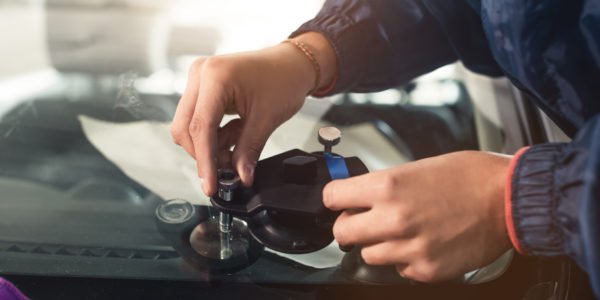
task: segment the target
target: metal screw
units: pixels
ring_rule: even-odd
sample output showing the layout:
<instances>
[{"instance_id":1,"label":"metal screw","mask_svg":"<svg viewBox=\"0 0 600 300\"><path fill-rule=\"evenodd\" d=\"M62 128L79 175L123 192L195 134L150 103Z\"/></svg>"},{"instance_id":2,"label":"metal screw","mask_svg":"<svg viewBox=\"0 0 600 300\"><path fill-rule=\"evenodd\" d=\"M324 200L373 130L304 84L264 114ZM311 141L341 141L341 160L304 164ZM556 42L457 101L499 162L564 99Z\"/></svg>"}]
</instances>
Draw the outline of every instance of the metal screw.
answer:
<instances>
[{"instance_id":1,"label":"metal screw","mask_svg":"<svg viewBox=\"0 0 600 300\"><path fill-rule=\"evenodd\" d=\"M342 135L340 130L335 127L324 127L319 129L318 134L318 139L320 143L324 146L324 152L330 152L332 151L332 147L338 144L341 140Z\"/></svg>"},{"instance_id":2,"label":"metal screw","mask_svg":"<svg viewBox=\"0 0 600 300\"><path fill-rule=\"evenodd\" d=\"M221 199L228 202L233 200L234 191L239 187L241 181L239 176L231 169L218 169L218 194Z\"/></svg>"},{"instance_id":3,"label":"metal screw","mask_svg":"<svg viewBox=\"0 0 600 300\"><path fill-rule=\"evenodd\" d=\"M229 202L233 200L234 195L235 191L240 185L241 180L239 176L231 169L218 169L218 196L223 200ZM233 219L229 214L221 212L219 215L219 228L222 233L227 233L231 231Z\"/></svg>"}]
</instances>

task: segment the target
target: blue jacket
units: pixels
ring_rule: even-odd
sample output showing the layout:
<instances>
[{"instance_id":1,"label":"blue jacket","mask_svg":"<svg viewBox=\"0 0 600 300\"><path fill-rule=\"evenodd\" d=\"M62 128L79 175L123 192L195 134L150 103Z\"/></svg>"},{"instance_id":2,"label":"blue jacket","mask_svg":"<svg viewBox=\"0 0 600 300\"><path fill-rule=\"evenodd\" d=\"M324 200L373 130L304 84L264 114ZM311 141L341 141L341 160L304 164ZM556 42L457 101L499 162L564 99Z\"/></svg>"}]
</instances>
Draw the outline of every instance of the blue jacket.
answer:
<instances>
[{"instance_id":1,"label":"blue jacket","mask_svg":"<svg viewBox=\"0 0 600 300\"><path fill-rule=\"evenodd\" d=\"M380 90L395 86L441 66L459 60L470 70L491 76L506 76L519 88L532 96L539 107L574 140L570 143L549 143L532 146L519 157L512 178L512 216L518 242L524 253L543 256L567 255L588 272L596 295L600 295L600 1L584 0L548 0L542 1L508 0L328 0L317 16L300 27L292 36L308 31L321 32L330 40L338 56L338 80L331 94L346 91L364 92Z\"/></svg>"}]
</instances>

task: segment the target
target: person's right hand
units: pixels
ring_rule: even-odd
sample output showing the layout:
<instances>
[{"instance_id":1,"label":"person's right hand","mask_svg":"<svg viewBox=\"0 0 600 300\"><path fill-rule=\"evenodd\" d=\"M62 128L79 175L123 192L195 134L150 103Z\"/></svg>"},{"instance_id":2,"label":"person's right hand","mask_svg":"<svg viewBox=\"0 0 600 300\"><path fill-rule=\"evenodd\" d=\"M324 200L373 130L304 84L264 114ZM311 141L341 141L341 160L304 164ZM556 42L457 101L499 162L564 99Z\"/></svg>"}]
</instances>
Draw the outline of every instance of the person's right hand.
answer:
<instances>
[{"instance_id":1,"label":"person's right hand","mask_svg":"<svg viewBox=\"0 0 600 300\"><path fill-rule=\"evenodd\" d=\"M268 138L276 128L295 114L301 107L308 92L313 89L316 74L310 62L298 48L288 43L283 43L276 46L259 51L197 59L190 69L187 86L177 108L171 127L171 133L174 141L185 149L197 162L198 174L202 181L203 192L211 197L216 191L216 167L228 165L236 169L244 185L252 185L254 169L261 152ZM239 115L240 119L234 119L220 129L219 125L225 113ZM233 153L229 150L234 146Z\"/></svg>"}]
</instances>

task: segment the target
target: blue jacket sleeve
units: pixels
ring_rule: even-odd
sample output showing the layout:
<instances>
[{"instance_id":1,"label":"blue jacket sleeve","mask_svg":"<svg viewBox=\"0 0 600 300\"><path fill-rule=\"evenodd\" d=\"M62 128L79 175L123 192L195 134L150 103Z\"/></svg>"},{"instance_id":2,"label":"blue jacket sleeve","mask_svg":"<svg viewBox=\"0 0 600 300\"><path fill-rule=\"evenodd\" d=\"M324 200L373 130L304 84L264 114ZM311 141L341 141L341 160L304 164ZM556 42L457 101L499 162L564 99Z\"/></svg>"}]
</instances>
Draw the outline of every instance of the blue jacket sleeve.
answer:
<instances>
[{"instance_id":1,"label":"blue jacket sleeve","mask_svg":"<svg viewBox=\"0 0 600 300\"><path fill-rule=\"evenodd\" d=\"M600 294L600 114L586 124L571 143L549 143L532 146L520 156L512 176L512 217L517 237L523 252L527 254L545 256L567 255L588 273L596 296Z\"/></svg>"},{"instance_id":2,"label":"blue jacket sleeve","mask_svg":"<svg viewBox=\"0 0 600 300\"><path fill-rule=\"evenodd\" d=\"M483 26L480 0L328 0L315 18L302 25L291 37L310 31L319 32L326 36L336 52L338 59L337 82L330 94L349 91L360 92L376 91L396 86L443 65L459 60L472 71L492 76L504 75L492 54ZM558 255L568 255L589 273L596 295L600 294L600 116L596 116L592 121L591 117L571 144L546 144L533 146L519 158L512 180L512 216L519 240L526 253L545 256ZM590 18L586 18L587 26L595 28L595 23ZM574 100L560 102L573 106L580 105ZM590 4L587 11L597 11L597 4ZM588 101L586 107L594 108L596 101ZM598 110L590 109L583 113L593 113ZM535 11L539 10L539 6L531 6Z\"/></svg>"},{"instance_id":3,"label":"blue jacket sleeve","mask_svg":"<svg viewBox=\"0 0 600 300\"><path fill-rule=\"evenodd\" d=\"M502 75L489 49L477 8L464 1L434 0L429 1L407 0L328 0L315 18L304 24L290 36L293 37L305 32L314 31L324 34L333 46L338 58L337 82L330 94L348 91L364 92L381 90L399 85L446 64L460 60L469 68L477 72L495 76Z\"/></svg>"}]
</instances>

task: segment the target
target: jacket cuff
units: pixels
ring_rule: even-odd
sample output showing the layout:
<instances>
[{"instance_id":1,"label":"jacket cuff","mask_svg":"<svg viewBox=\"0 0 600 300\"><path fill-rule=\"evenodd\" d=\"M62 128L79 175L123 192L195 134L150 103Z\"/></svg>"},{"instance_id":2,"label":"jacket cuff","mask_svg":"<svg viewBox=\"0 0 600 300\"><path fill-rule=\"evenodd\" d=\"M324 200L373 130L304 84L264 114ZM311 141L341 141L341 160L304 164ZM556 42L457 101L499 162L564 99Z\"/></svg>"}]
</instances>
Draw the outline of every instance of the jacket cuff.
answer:
<instances>
[{"instance_id":1,"label":"jacket cuff","mask_svg":"<svg viewBox=\"0 0 600 300\"><path fill-rule=\"evenodd\" d=\"M564 149L564 144L543 144L521 149L511 161L508 174L505 197L506 220L507 230L514 248L523 255L539 255L550 256L563 254L564 244L563 239L557 218L557 208L560 194L555 189L555 182L557 166Z\"/></svg>"},{"instance_id":2,"label":"jacket cuff","mask_svg":"<svg viewBox=\"0 0 600 300\"><path fill-rule=\"evenodd\" d=\"M319 14L313 19L303 24L288 37L292 38L307 32L317 32L322 34L330 43L337 56L337 69L333 85L325 90L319 92L316 96L320 97L327 96L347 91L355 84L356 78L360 78L366 67L364 57L368 57L368 50L367 46L371 43L365 38L358 42L357 36L368 37L372 35L368 33L370 29L369 21L356 22L349 16L341 12L337 12L326 14Z\"/></svg>"},{"instance_id":3,"label":"jacket cuff","mask_svg":"<svg viewBox=\"0 0 600 300\"><path fill-rule=\"evenodd\" d=\"M522 155L530 147L523 147L514 155L509 165L509 168L507 174L505 188L505 221L508 234L511 242L514 248L521 254L525 254L522 247L516 232L515 225L513 219L512 194L512 180L517 163Z\"/></svg>"}]
</instances>

